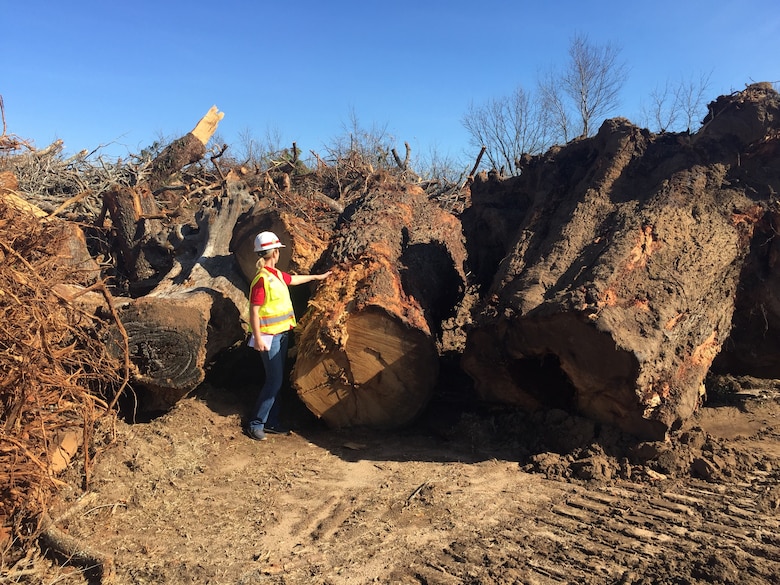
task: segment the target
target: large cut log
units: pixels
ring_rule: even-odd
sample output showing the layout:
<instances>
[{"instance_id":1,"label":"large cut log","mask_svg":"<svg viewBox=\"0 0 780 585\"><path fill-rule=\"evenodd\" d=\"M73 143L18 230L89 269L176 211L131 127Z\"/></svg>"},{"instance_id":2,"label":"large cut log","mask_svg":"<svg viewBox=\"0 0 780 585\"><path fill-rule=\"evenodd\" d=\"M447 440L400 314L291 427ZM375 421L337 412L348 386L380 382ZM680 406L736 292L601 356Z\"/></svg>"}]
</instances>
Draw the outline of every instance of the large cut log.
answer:
<instances>
[{"instance_id":1,"label":"large cut log","mask_svg":"<svg viewBox=\"0 0 780 585\"><path fill-rule=\"evenodd\" d=\"M204 204L197 217L198 231L186 238L171 270L149 294L121 305L119 314L128 336L133 383L148 391L143 405L148 410L167 409L203 381L206 367L216 354L246 337L243 322L248 322L247 286L229 248L232 231L239 216L252 206L253 201L245 184L229 173L223 192ZM116 347L121 347L120 339L116 339Z\"/></svg>"},{"instance_id":2,"label":"large cut log","mask_svg":"<svg viewBox=\"0 0 780 585\"><path fill-rule=\"evenodd\" d=\"M165 245L165 235L160 218L160 209L150 189L145 184L132 187L121 185L114 185L103 194L104 207L111 218L114 235L113 241L117 247L121 261L119 268L127 277L131 285L131 292L137 291L146 292L155 285L159 275L168 271L172 266L170 251Z\"/></svg>"},{"instance_id":3,"label":"large cut log","mask_svg":"<svg viewBox=\"0 0 780 585\"><path fill-rule=\"evenodd\" d=\"M464 291L466 279L464 270L465 250L459 221L429 201L423 191L417 187L379 185L347 212L325 255L324 263L334 274L320 284L298 328L298 352L291 379L301 399L312 412L333 427L364 425L385 428L398 427L412 421L428 403L435 389L439 369L437 343L442 320L452 314Z\"/></svg>"},{"instance_id":4,"label":"large cut log","mask_svg":"<svg viewBox=\"0 0 780 585\"><path fill-rule=\"evenodd\" d=\"M686 420L700 404L704 378L730 331L737 290L753 231L765 208L760 195L768 194L767 177L776 185L777 171L764 170L761 177L746 172L739 164L745 150L777 133L779 119L776 92L750 89L732 98L740 104L719 109L720 118L696 135L653 135L622 120L607 120L596 137L580 141L527 161L521 176L508 183L513 188L504 195L528 207L514 241L500 265L474 329L470 332L462 363L484 398L534 408L555 406L572 409L642 437L659 439ZM483 217L479 182L474 184L470 217L463 220L466 232ZM727 128L750 129L748 145L743 134L728 133ZM778 168L777 159L762 162Z\"/></svg>"},{"instance_id":5,"label":"large cut log","mask_svg":"<svg viewBox=\"0 0 780 585\"><path fill-rule=\"evenodd\" d=\"M280 256L277 266L287 272L302 274L310 273L315 265L320 259L327 246L329 235L315 225L287 211L283 211L258 204L251 211L241 218L234 229L230 246L247 282L251 282L256 274L257 254L254 250L254 239L257 234L264 231L270 231L276 234L285 247L280 249Z\"/></svg>"}]
</instances>

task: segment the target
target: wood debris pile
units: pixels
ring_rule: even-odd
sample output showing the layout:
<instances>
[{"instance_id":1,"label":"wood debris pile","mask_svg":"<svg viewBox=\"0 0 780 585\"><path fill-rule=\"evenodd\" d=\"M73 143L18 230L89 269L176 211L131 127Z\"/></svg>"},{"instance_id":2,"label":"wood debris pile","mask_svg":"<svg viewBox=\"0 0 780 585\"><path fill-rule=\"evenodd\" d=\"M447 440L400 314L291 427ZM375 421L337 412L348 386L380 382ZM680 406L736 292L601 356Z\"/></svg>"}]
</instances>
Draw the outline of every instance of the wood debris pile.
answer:
<instances>
[{"instance_id":1,"label":"wood debris pile","mask_svg":"<svg viewBox=\"0 0 780 585\"><path fill-rule=\"evenodd\" d=\"M313 169L300 162L296 145L261 164L236 161L225 154L226 146L213 146L201 160L159 173L160 160L168 161L171 153L150 151L112 162L84 151L65 158L61 140L39 150L4 132L0 145L0 418L0 553L9 546L13 538L36 538L45 528L48 503L63 484L62 472L69 467L81 476L84 489L89 483L90 466L100 443L95 436L110 427L116 413L115 404L126 388L133 390L128 344L120 305L143 295L163 279L177 258L185 263L194 241L207 237L203 216L229 190L225 185L241 185L253 204L252 214L284 216L290 229L299 224L312 227L311 242L330 234L349 207L382 184L411 179L421 184L428 199L453 208L464 205L463 191L457 184L421 183L403 160L393 153L397 163L371 161L355 152L324 159L316 155ZM137 198L148 197L149 205L135 220L131 252L123 255L121 226L107 194L124 190ZM132 262L145 251L153 261L148 285L142 293L132 288ZM90 268L74 269L79 260L65 242L80 241L81 253L89 247ZM107 350L118 342L117 331L124 337L124 354Z\"/></svg>"},{"instance_id":2,"label":"wood debris pile","mask_svg":"<svg viewBox=\"0 0 780 585\"><path fill-rule=\"evenodd\" d=\"M349 149L307 167L296 145L257 161L240 162L226 155L227 145L205 148L222 116L214 106L190 133L160 151L111 164L84 152L64 160L60 142L38 152L4 133L0 138L0 554L11 536L33 537L45 528L47 503L62 482L56 475L70 466L87 486L100 420L113 421L115 403L127 386L152 411L168 409L204 381L206 369L222 352L245 344L249 285L257 269L252 240L259 231L272 230L284 244L279 267L292 273L333 272L303 300L292 383L309 409L334 427L368 425L389 428L416 419L436 388L443 355L460 358L482 401L575 412L649 440L664 440L702 404L705 377L717 356L743 356L760 356L759 363L738 364L745 373L777 374L780 315L775 298L778 285L777 210L780 95L764 83L712 103L710 118L696 135L654 135L622 118L605 121L597 134L524 160L521 175L506 179L497 172L475 174L480 161L456 183L422 180L395 151L369 155Z\"/></svg>"}]
</instances>

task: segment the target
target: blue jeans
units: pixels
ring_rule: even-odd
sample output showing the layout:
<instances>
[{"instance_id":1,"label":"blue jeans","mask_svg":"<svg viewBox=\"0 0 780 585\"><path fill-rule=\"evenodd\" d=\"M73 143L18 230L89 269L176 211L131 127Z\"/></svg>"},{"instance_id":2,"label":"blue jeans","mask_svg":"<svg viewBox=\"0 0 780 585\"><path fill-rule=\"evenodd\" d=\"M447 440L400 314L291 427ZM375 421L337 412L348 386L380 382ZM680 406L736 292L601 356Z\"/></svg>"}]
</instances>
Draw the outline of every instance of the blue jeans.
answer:
<instances>
[{"instance_id":1,"label":"blue jeans","mask_svg":"<svg viewBox=\"0 0 780 585\"><path fill-rule=\"evenodd\" d=\"M265 425L274 426L278 424L278 405L275 400L282 386L289 338L289 332L284 332L273 336L270 350L261 352L265 373L265 381L256 402L248 425L250 429L264 429Z\"/></svg>"}]
</instances>

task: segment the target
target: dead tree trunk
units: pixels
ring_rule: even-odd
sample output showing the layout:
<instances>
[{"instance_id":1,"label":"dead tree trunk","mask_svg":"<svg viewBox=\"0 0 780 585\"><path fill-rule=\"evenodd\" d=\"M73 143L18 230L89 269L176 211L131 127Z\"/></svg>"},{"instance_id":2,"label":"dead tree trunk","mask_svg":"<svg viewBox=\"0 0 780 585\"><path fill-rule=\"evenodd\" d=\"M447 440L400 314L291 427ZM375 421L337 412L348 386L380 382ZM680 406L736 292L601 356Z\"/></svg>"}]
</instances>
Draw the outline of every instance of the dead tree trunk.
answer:
<instances>
[{"instance_id":1,"label":"dead tree trunk","mask_svg":"<svg viewBox=\"0 0 780 585\"><path fill-rule=\"evenodd\" d=\"M111 218L115 236L114 240L118 248L122 269L127 276L133 291L144 291L153 285L154 279L161 271L165 272L171 268L170 255L160 240L162 229L160 218L160 210L150 190L144 186L130 187L116 185L105 193L103 199L106 210Z\"/></svg>"},{"instance_id":2,"label":"dead tree trunk","mask_svg":"<svg viewBox=\"0 0 780 585\"><path fill-rule=\"evenodd\" d=\"M735 298L753 230L764 209L754 197L759 187L738 165L745 146L736 135L725 138L728 121L719 119L716 140L703 133L693 141L686 135L653 136L621 120L608 120L597 135L530 161L506 197L531 204L489 290L478 325L471 331L462 363L484 398L535 408L547 406L570 408L643 437L659 439L691 415L700 403L704 378L730 331ZM733 128L755 127L752 113L762 108L727 108L720 116L734 115ZM776 94L772 95L772 115L762 116L763 130L751 133L756 141L777 132ZM479 184L472 188L472 210L463 225L473 226L491 210L480 209ZM748 101L765 97L746 96Z\"/></svg>"},{"instance_id":3,"label":"dead tree trunk","mask_svg":"<svg viewBox=\"0 0 780 585\"><path fill-rule=\"evenodd\" d=\"M213 106L191 132L168 145L151 163L148 181L134 187L116 185L105 193L103 197L105 210L110 216L115 234L115 239L122 262L121 267L128 280L130 292L133 296L144 295L158 283L160 276L168 272L173 264L171 245L167 240L168 234L163 228L163 214L155 198L155 193L169 183L174 175L184 167L201 159L206 154L206 145L215 131L218 123L224 115Z\"/></svg>"},{"instance_id":4,"label":"dead tree trunk","mask_svg":"<svg viewBox=\"0 0 780 585\"><path fill-rule=\"evenodd\" d=\"M280 251L278 266L284 271L303 274L311 272L312 268L320 259L327 246L329 236L313 224L291 213L258 205L239 221L234 230L230 246L235 256L247 282L251 282L256 274L257 255L254 251L254 237L262 231L271 231L277 235L285 246Z\"/></svg>"},{"instance_id":5,"label":"dead tree trunk","mask_svg":"<svg viewBox=\"0 0 780 585\"><path fill-rule=\"evenodd\" d=\"M333 276L321 282L298 329L298 353L291 378L300 398L312 412L334 427L362 425L385 428L397 427L408 423L420 413L432 396L438 377L437 337L440 333L442 320L452 314L464 291L466 278L464 271L465 253L459 221L429 201L422 190L415 187L399 188L379 187L364 198L343 218L344 222L331 241L324 265L333 269Z\"/></svg>"},{"instance_id":6,"label":"dead tree trunk","mask_svg":"<svg viewBox=\"0 0 780 585\"><path fill-rule=\"evenodd\" d=\"M149 178L147 182L152 192L163 188L172 176L188 165L198 161L206 155L206 146L216 130L218 124L224 116L224 112L219 112L216 106L212 106L205 116L201 119L193 130L184 136L173 141L159 154L151 164Z\"/></svg>"},{"instance_id":7,"label":"dead tree trunk","mask_svg":"<svg viewBox=\"0 0 780 585\"><path fill-rule=\"evenodd\" d=\"M144 406L150 410L168 408L203 381L206 366L217 353L246 337L242 322L248 320L247 287L229 248L230 238L237 219L252 203L244 183L229 175L223 192L204 205L197 217L198 231L186 241L171 270L155 289L146 295L123 305L119 315L128 335L134 382L149 391Z\"/></svg>"}]
</instances>

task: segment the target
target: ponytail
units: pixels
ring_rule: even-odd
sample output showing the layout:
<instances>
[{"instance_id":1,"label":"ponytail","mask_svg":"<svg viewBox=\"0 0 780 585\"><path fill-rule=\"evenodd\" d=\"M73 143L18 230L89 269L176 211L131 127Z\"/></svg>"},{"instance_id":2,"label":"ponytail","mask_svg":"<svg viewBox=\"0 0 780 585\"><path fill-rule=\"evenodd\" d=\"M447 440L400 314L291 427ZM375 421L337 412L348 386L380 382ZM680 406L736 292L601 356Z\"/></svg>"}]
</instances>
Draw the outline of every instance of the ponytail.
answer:
<instances>
[{"instance_id":1,"label":"ponytail","mask_svg":"<svg viewBox=\"0 0 780 585\"><path fill-rule=\"evenodd\" d=\"M259 272L266 264L266 259L272 254L274 250L270 249L262 252L258 252L258 258L255 265Z\"/></svg>"}]
</instances>

